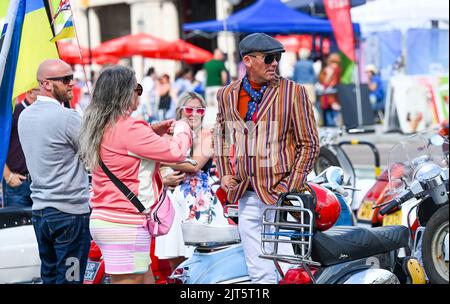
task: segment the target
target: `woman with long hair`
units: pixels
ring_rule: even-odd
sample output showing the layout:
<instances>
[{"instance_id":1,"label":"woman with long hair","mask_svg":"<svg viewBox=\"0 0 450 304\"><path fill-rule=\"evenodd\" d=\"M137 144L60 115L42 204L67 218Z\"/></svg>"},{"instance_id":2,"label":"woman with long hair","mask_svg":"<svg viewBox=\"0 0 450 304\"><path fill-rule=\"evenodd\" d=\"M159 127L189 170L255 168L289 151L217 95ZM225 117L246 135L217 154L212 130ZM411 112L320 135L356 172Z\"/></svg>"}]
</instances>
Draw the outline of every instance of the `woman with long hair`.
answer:
<instances>
[{"instance_id":1,"label":"woman with long hair","mask_svg":"<svg viewBox=\"0 0 450 304\"><path fill-rule=\"evenodd\" d=\"M212 183L210 179L209 170L211 168L213 155L212 142L212 135L210 130L202 129L202 123L205 112L206 103L202 96L193 92L186 92L181 95L176 108L176 120L186 120L193 131L193 144L192 149L188 152L188 157L196 161L197 165L167 163L164 169L170 172L166 175L175 174L183 174L184 178L179 185L177 185L171 195L175 210L175 218L171 229L167 235L156 238L155 255L163 259L168 259L173 269L179 265L184 259L192 255L194 247L190 246L185 246L183 238L181 226L182 222L186 220L195 221L205 224L215 223L219 221L223 218L222 212L217 212L222 208L211 188Z\"/></svg>"},{"instance_id":2,"label":"woman with long hair","mask_svg":"<svg viewBox=\"0 0 450 304\"><path fill-rule=\"evenodd\" d=\"M143 283L144 277L149 270L151 236L145 224L150 209L157 203L163 191L163 183L159 171L160 161L180 162L186 158L186 154L192 143L191 129L186 122L170 120L150 125L144 121L134 119L130 115L137 108L143 87L137 83L134 71L127 67L116 65L105 68L100 74L95 84L92 100L86 111L80 135L80 145L79 154L91 171L93 192L91 200L92 212L90 222L90 231L93 239L101 249L105 263L105 272L110 274L113 283ZM100 161L123 183L136 195L145 208L145 212L141 213L113 183L100 166ZM174 134L171 140L162 136L174 127Z\"/></svg>"}]
</instances>

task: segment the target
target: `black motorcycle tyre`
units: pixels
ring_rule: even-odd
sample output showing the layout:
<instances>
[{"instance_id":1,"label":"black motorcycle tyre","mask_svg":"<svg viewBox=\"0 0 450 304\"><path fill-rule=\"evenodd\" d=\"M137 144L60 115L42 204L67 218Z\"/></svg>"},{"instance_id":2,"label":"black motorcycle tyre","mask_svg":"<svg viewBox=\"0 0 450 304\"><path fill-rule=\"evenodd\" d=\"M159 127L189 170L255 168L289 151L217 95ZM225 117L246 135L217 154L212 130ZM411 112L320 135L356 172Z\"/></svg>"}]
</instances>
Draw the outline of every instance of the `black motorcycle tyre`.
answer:
<instances>
[{"instance_id":1,"label":"black motorcycle tyre","mask_svg":"<svg viewBox=\"0 0 450 304\"><path fill-rule=\"evenodd\" d=\"M338 159L335 154L326 147L320 147L320 152L314 165L314 170L316 175L320 174L321 172L330 166L336 166L341 167L340 163ZM324 168L321 168L321 165L325 160L328 166Z\"/></svg>"},{"instance_id":2,"label":"black motorcycle tyre","mask_svg":"<svg viewBox=\"0 0 450 304\"><path fill-rule=\"evenodd\" d=\"M440 272L437 271L433 261L432 250L431 251L433 239L439 227L441 227L445 222L449 223L449 208L448 204L447 204L436 211L431 217L426 225L422 245L422 252L424 268L429 280L430 284L449 284L448 278L447 280L438 273Z\"/></svg>"}]
</instances>

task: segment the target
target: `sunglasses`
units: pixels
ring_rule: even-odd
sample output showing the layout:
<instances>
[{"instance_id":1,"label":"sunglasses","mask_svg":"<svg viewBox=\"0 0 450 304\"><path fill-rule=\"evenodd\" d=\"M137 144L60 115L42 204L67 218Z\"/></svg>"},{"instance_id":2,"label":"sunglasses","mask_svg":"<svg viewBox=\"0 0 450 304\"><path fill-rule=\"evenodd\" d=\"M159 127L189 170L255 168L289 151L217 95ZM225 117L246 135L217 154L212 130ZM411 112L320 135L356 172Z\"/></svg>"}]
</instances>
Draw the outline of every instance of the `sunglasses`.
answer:
<instances>
[{"instance_id":1,"label":"sunglasses","mask_svg":"<svg viewBox=\"0 0 450 304\"><path fill-rule=\"evenodd\" d=\"M202 116L205 114L205 108L195 108L186 106L182 107L182 108L188 116L189 115L193 115L194 113L199 115Z\"/></svg>"},{"instance_id":2,"label":"sunglasses","mask_svg":"<svg viewBox=\"0 0 450 304\"><path fill-rule=\"evenodd\" d=\"M65 85L69 85L71 81L72 81L74 77L73 78L73 74L69 75L63 76L62 77L58 77L46 78L47 80L60 81Z\"/></svg>"},{"instance_id":3,"label":"sunglasses","mask_svg":"<svg viewBox=\"0 0 450 304\"><path fill-rule=\"evenodd\" d=\"M138 83L136 88L133 90L138 94L136 95L141 96L143 92L143 89L142 85Z\"/></svg>"},{"instance_id":4,"label":"sunglasses","mask_svg":"<svg viewBox=\"0 0 450 304\"><path fill-rule=\"evenodd\" d=\"M273 53L261 55L262 58L265 64L272 64L275 59L278 63L279 62L281 58L281 53L279 52L275 52L277 53ZM257 55L250 55L252 54L248 55L255 58L259 58L258 57Z\"/></svg>"}]
</instances>

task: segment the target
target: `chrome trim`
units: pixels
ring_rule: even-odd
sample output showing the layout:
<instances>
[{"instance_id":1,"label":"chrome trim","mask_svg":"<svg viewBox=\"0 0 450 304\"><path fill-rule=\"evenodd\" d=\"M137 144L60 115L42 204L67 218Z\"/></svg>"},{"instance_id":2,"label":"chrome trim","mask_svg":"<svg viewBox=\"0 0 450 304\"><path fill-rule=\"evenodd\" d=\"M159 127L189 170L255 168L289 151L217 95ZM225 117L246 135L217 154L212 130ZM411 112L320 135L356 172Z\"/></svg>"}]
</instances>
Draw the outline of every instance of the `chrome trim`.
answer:
<instances>
[{"instance_id":1,"label":"chrome trim","mask_svg":"<svg viewBox=\"0 0 450 304\"><path fill-rule=\"evenodd\" d=\"M387 270L383 269L367 269L356 273L349 277L343 284L400 284L399 279L391 272Z\"/></svg>"},{"instance_id":2,"label":"chrome trim","mask_svg":"<svg viewBox=\"0 0 450 304\"><path fill-rule=\"evenodd\" d=\"M311 260L313 229L313 213L308 209L304 209L304 204L300 197L296 195L287 195L285 199L296 202L293 206L285 206L267 207L263 214L263 227L261 235L261 253L260 257L272 260L275 262L279 261L294 264L301 263L320 266L320 264ZM286 255L278 253L278 245L281 243L288 243L300 246L300 254ZM291 221L287 219L281 222L280 215L282 211L287 212L291 211L299 214L298 221ZM273 220L269 219L269 212L275 212ZM292 240L292 236L299 237L299 240ZM270 250L265 250L268 245Z\"/></svg>"},{"instance_id":3,"label":"chrome trim","mask_svg":"<svg viewBox=\"0 0 450 304\"><path fill-rule=\"evenodd\" d=\"M251 282L251 280L249 276L247 276L243 277L235 278L223 281L219 281L215 283L217 284L246 284Z\"/></svg>"}]
</instances>

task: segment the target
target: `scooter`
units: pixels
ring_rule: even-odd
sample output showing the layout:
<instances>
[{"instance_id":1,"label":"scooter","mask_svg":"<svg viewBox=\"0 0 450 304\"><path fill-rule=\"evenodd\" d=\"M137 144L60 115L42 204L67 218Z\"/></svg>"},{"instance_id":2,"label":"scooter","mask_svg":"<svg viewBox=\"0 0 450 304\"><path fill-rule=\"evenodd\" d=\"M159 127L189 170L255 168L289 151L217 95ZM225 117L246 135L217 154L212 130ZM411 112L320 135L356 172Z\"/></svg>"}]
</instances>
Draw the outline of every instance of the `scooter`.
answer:
<instances>
[{"instance_id":1,"label":"scooter","mask_svg":"<svg viewBox=\"0 0 450 304\"><path fill-rule=\"evenodd\" d=\"M376 179L375 183L372 186L367 192L362 201L357 211L358 226L369 227L374 227L390 225L403 225L407 226L407 222L406 217L401 217L401 211L389 216L384 216L379 213L379 208L373 208L391 200L392 198L389 192L389 171L387 167ZM435 132L448 140L449 129L449 125L448 121L441 122L440 129ZM404 215L405 213L406 215L414 204L410 202L406 202L402 207ZM392 168L393 172L391 173L394 175L402 174L403 167L399 163L397 167ZM412 227L413 231L419 226L415 223ZM411 234L414 238L415 233Z\"/></svg>"},{"instance_id":2,"label":"scooter","mask_svg":"<svg viewBox=\"0 0 450 304\"><path fill-rule=\"evenodd\" d=\"M424 133L414 135L394 146L389 155L389 180L390 188L388 194L390 199L376 207L383 218L383 225L390 218L406 218L407 226L411 232L410 244L412 252L423 264L429 283L448 284L449 280L449 212L448 208L449 196L449 172L448 139L436 134L429 134ZM400 174L395 171L401 168Z\"/></svg>"},{"instance_id":3,"label":"scooter","mask_svg":"<svg viewBox=\"0 0 450 304\"><path fill-rule=\"evenodd\" d=\"M192 256L181 264L168 278L168 283L177 284L217 284L250 283L243 250L240 240L238 229L236 225L238 220L238 207L236 203L224 206L224 215L231 220L231 225L216 227L206 225L186 223L182 223L183 237L186 245L197 246ZM348 194L346 190L347 186L342 185L343 181L343 170L336 167L331 167L315 178L314 183L309 184L317 197L317 211L322 210L322 216L317 222L323 229L327 229L334 225L355 225L356 221L344 196ZM218 197L223 197L218 188Z\"/></svg>"},{"instance_id":4,"label":"scooter","mask_svg":"<svg viewBox=\"0 0 450 304\"><path fill-rule=\"evenodd\" d=\"M343 147L349 145L361 145L368 146L374 157L375 169L375 178L379 177L381 172L380 167L380 155L378 150L372 142L356 140L344 141L339 141L339 137L343 136L343 130L334 128L322 128L319 130L320 146L320 151L314 166L314 172L318 174L331 166L336 166L342 168L344 172L344 179L343 184L353 188L365 188L361 181L357 180L354 167ZM358 210L361 203L361 196L354 191L350 191L350 194L348 200L353 210ZM354 131L350 134L356 134L361 133L364 131Z\"/></svg>"},{"instance_id":5,"label":"scooter","mask_svg":"<svg viewBox=\"0 0 450 304\"><path fill-rule=\"evenodd\" d=\"M24 208L12 207L5 207L0 209L0 284L13 283L38 283L42 282L40 278L40 270L41 262L39 256L38 246L32 222L32 214L31 207Z\"/></svg>"},{"instance_id":6,"label":"scooter","mask_svg":"<svg viewBox=\"0 0 450 304\"><path fill-rule=\"evenodd\" d=\"M368 229L360 227L335 226L330 229L322 229L317 224L321 214L314 210L310 202L316 200L312 191L311 194L288 193L280 198L275 206L266 209L263 218L263 231L261 235L262 247L260 257L273 260L281 277L280 284L400 284L400 278L405 277L405 283L425 283L425 274L418 261L411 257L399 260L397 253L398 249L408 246L409 232L405 226L396 226L372 228ZM287 243L292 245L294 249L294 254L282 254L277 251L281 243ZM279 262L295 265L284 273ZM289 220L288 214L295 215L295 220Z\"/></svg>"}]
</instances>

